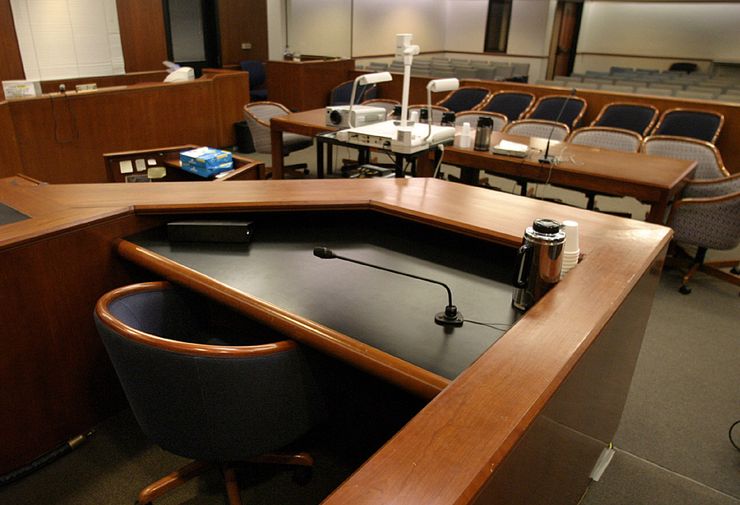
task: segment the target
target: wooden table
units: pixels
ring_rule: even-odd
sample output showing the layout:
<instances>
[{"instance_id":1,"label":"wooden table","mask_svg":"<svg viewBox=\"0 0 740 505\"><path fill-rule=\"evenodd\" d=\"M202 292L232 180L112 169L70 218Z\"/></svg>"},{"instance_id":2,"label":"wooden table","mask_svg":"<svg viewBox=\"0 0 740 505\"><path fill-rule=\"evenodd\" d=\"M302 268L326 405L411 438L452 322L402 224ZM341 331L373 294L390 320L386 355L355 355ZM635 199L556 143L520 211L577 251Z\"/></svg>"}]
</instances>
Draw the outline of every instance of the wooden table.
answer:
<instances>
[{"instance_id":1,"label":"wooden table","mask_svg":"<svg viewBox=\"0 0 740 505\"><path fill-rule=\"evenodd\" d=\"M274 117L270 120L271 136L272 179L282 179L284 176L283 141L282 135L284 131L312 137L320 133L337 130L336 128L326 125L325 113L325 109L315 109L307 111L294 113L283 116Z\"/></svg>"},{"instance_id":2,"label":"wooden table","mask_svg":"<svg viewBox=\"0 0 740 505\"><path fill-rule=\"evenodd\" d=\"M552 167L545 167L537 161L545 148L545 139L525 137L494 132L490 144L495 145L503 139L526 144L532 148L529 156L525 159L476 151L471 148L446 147L443 162L461 167L464 181L470 183L478 179L477 173L482 170L495 175L513 178L520 182L546 182L582 191L619 196L630 196L651 206L647 221L657 223L663 223L668 203L682 190L697 162L651 156L639 153L627 153L557 142L551 144L550 155L563 156L563 161ZM323 108L272 118L271 123L273 178L283 178L282 132L290 132L310 136L337 129L326 126ZM417 166L417 176L431 176L434 164L427 160Z\"/></svg>"},{"instance_id":3,"label":"wooden table","mask_svg":"<svg viewBox=\"0 0 740 505\"><path fill-rule=\"evenodd\" d=\"M556 165L550 166L539 162L546 145L546 139L524 137L494 132L491 141L493 147L503 139L531 146L529 154L526 158L498 155L455 146L446 149L443 162L461 167L463 182L475 183L481 170L491 174L515 179L521 183L524 192L526 182L543 182L587 192L619 196L629 196L650 205L647 221L655 223L664 222L668 205L682 189L696 166L696 162L651 156L639 153L628 153L558 142L551 143L550 154L561 159Z\"/></svg>"},{"instance_id":4,"label":"wooden table","mask_svg":"<svg viewBox=\"0 0 740 505\"><path fill-rule=\"evenodd\" d=\"M0 380L11 394L0 396L0 411L14 413L0 418L5 444L0 456L0 473L14 469L100 422L122 405L116 381L92 322L92 307L99 296L113 288L152 276L114 253L118 240L186 214L238 213L249 218L270 211L289 213L364 211L431 226L446 232L514 250L520 243L523 230L534 218L575 219L580 223L582 262L454 380L430 382L424 391L435 398L324 501L328 504L434 504L501 503L514 504L577 503L585 489L593 463L615 433L627 395L671 232L669 228L430 178L254 181L219 184L205 183L52 185L16 177L0 180L0 201L31 218L0 226L0 284L4 301L0 308L4 352L0 356ZM296 339L311 343L325 353L383 377L392 363L366 346L350 344L352 336L244 292L236 293L219 283L205 283L195 275L181 281ZM395 383L413 390L414 376L398 368Z\"/></svg>"}]
</instances>

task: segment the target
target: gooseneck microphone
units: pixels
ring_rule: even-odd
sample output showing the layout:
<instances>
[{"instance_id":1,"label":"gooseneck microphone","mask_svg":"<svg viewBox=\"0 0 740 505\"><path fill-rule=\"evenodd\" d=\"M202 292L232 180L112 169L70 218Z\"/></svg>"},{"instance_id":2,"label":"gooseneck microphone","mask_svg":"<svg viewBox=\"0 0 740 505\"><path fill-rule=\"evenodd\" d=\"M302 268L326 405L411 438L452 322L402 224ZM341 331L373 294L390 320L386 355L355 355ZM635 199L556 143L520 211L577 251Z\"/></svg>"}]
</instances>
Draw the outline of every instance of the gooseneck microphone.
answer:
<instances>
[{"instance_id":1,"label":"gooseneck microphone","mask_svg":"<svg viewBox=\"0 0 740 505\"><path fill-rule=\"evenodd\" d=\"M539 163L544 163L551 164L555 162L555 157L549 157L549 151L551 143L551 139L557 125L555 123L552 127L547 139L546 147L545 152L543 157L539 159ZM565 100L562 105L556 117L554 122L557 123L559 122L564 111L568 103L573 96L575 96L577 91L576 88L572 88L570 93Z\"/></svg>"},{"instance_id":2,"label":"gooseneck microphone","mask_svg":"<svg viewBox=\"0 0 740 505\"><path fill-rule=\"evenodd\" d=\"M462 315L452 301L452 293L449 287L445 284L439 281L403 272L377 265L335 254L332 250L326 247L315 247L313 251L314 256L323 259L338 259L365 266L405 276L439 285L446 289L448 296L448 303L443 312L436 313L434 320L436 324L447 326L453 326L457 327L462 326L464 320Z\"/></svg>"}]
</instances>

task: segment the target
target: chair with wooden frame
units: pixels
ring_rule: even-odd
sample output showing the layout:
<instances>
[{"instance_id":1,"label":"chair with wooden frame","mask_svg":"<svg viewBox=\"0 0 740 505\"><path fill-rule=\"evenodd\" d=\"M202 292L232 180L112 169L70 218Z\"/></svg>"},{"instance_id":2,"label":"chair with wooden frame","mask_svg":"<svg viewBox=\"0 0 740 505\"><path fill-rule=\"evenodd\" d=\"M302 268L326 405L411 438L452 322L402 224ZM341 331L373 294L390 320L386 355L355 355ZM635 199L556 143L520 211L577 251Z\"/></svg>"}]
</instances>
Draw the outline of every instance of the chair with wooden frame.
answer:
<instances>
[{"instance_id":1,"label":"chair with wooden frame","mask_svg":"<svg viewBox=\"0 0 740 505\"><path fill-rule=\"evenodd\" d=\"M590 126L598 126L618 128L629 130L643 136L647 135L650 130L654 125L659 113L658 109L652 105L646 104L627 102L612 102L604 106Z\"/></svg>"},{"instance_id":2,"label":"chair with wooden frame","mask_svg":"<svg viewBox=\"0 0 740 505\"><path fill-rule=\"evenodd\" d=\"M373 98L362 102L361 105L377 107L383 107L386 111L386 117L389 117L393 112L395 108L401 105L399 101L391 99Z\"/></svg>"},{"instance_id":3,"label":"chair with wooden frame","mask_svg":"<svg viewBox=\"0 0 740 505\"><path fill-rule=\"evenodd\" d=\"M526 119L535 119L553 121L557 120L565 124L570 128L575 128L578 124L585 113L587 106L586 100L578 96L566 95L547 95L539 98L535 104L524 117Z\"/></svg>"},{"instance_id":4,"label":"chair with wooden frame","mask_svg":"<svg viewBox=\"0 0 740 505\"><path fill-rule=\"evenodd\" d=\"M428 113L429 104L413 104L408 106L408 113L410 119L411 113L415 111L419 113L418 121L426 121L426 116ZM440 125L444 114L451 111L445 107L437 105L432 105L432 124Z\"/></svg>"},{"instance_id":5,"label":"chair with wooden frame","mask_svg":"<svg viewBox=\"0 0 740 505\"><path fill-rule=\"evenodd\" d=\"M661 116L651 135L669 135L692 138L702 140L714 144L721 131L724 121L724 115L717 112L706 110L683 108L672 108L664 111Z\"/></svg>"},{"instance_id":6,"label":"chair with wooden frame","mask_svg":"<svg viewBox=\"0 0 740 505\"><path fill-rule=\"evenodd\" d=\"M693 138L664 135L653 135L644 139L640 150L645 154L697 161L697 165L692 178L697 179L714 179L728 176L729 172L725 167L718 149L711 143Z\"/></svg>"},{"instance_id":7,"label":"chair with wooden frame","mask_svg":"<svg viewBox=\"0 0 740 505\"><path fill-rule=\"evenodd\" d=\"M293 465L306 478L314 462L307 453L275 453L309 431L323 416L324 403L306 358L298 345L223 307L207 303L204 298L165 282L149 282L118 288L102 296L95 307L95 322L135 417L145 434L162 448L177 455L196 460L141 490L136 504L147 504L214 466L222 466L230 505L241 504L233 462Z\"/></svg>"},{"instance_id":8,"label":"chair with wooden frame","mask_svg":"<svg viewBox=\"0 0 740 505\"><path fill-rule=\"evenodd\" d=\"M674 241L679 244L688 244L697 246L697 252L690 261L690 266L683 278L679 291L683 294L688 294L692 291L688 285L690 280L698 270L738 286L740 282L739 259L708 262L704 260L709 249L722 250L730 250L736 248L740 243L740 173L734 175L717 179L691 181L685 188L681 199L673 203L667 223L674 231ZM674 257L678 255L675 250L686 255L680 248L674 248ZM720 270L730 267L730 273Z\"/></svg>"},{"instance_id":9,"label":"chair with wooden frame","mask_svg":"<svg viewBox=\"0 0 740 505\"><path fill-rule=\"evenodd\" d=\"M493 131L502 131L508 123L507 117L503 114L499 113L476 110L472 111L463 111L457 114L455 120L455 125L462 125L466 122L470 124L471 128L475 128L479 118L484 117L490 118L493 122Z\"/></svg>"},{"instance_id":10,"label":"chair with wooden frame","mask_svg":"<svg viewBox=\"0 0 740 505\"><path fill-rule=\"evenodd\" d=\"M506 90L502 90L492 94L486 103L481 105L479 110L489 112L494 112L501 113L507 116L509 122L515 121L521 119L528 112L535 100L535 95L529 92Z\"/></svg>"},{"instance_id":11,"label":"chair with wooden frame","mask_svg":"<svg viewBox=\"0 0 740 505\"><path fill-rule=\"evenodd\" d=\"M354 84L354 80L347 81L344 81L333 88L330 93L328 105L335 106L344 105L348 105L351 99L352 91ZM377 98L377 88L376 84L372 84L362 85L358 84L355 93L355 106L366 100Z\"/></svg>"},{"instance_id":12,"label":"chair with wooden frame","mask_svg":"<svg viewBox=\"0 0 740 505\"><path fill-rule=\"evenodd\" d=\"M489 89L475 86L462 86L449 92L446 96L437 102L436 105L444 107L456 113L465 110L474 110L478 108L489 99L491 92Z\"/></svg>"},{"instance_id":13,"label":"chair with wooden frame","mask_svg":"<svg viewBox=\"0 0 740 505\"><path fill-rule=\"evenodd\" d=\"M638 152L641 146L642 138L639 134L627 129L598 126L591 126L577 129L570 134L566 141L573 144L590 146L605 149L624 152ZM590 210L596 210L596 198L599 194L586 190L587 204L586 208ZM619 213L614 213L626 217L631 217L631 214Z\"/></svg>"},{"instance_id":14,"label":"chair with wooden frame","mask_svg":"<svg viewBox=\"0 0 740 505\"><path fill-rule=\"evenodd\" d=\"M290 110L283 105L275 102L267 101L263 102L250 102L244 106L244 115L253 140L256 152L269 154L272 150L270 123L272 117L290 114ZM283 157L287 156L292 152L308 148L313 145L313 137L305 136L287 132L283 132ZM286 166L285 169L297 176L308 175L308 169L307 164L303 163Z\"/></svg>"},{"instance_id":15,"label":"chair with wooden frame","mask_svg":"<svg viewBox=\"0 0 740 505\"><path fill-rule=\"evenodd\" d=\"M558 141L563 141L568 137L570 130L566 124L559 122L535 119L525 119L509 123L502 132L514 135L518 135L530 137L547 138Z\"/></svg>"}]
</instances>

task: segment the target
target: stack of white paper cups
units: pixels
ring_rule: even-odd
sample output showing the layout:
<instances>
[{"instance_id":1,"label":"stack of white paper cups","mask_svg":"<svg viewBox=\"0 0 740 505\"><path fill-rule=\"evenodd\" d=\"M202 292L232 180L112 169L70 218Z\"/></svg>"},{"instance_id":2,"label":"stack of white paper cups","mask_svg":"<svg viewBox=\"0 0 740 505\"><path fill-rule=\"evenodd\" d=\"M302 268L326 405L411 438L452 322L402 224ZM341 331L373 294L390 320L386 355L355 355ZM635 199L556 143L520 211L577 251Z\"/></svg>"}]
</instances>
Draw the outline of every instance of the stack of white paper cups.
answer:
<instances>
[{"instance_id":1,"label":"stack of white paper cups","mask_svg":"<svg viewBox=\"0 0 740 505\"><path fill-rule=\"evenodd\" d=\"M562 222L562 230L565 232L566 236L564 244L563 257L561 271L561 278L577 264L580 252L579 243L578 222L570 220L566 220Z\"/></svg>"}]
</instances>

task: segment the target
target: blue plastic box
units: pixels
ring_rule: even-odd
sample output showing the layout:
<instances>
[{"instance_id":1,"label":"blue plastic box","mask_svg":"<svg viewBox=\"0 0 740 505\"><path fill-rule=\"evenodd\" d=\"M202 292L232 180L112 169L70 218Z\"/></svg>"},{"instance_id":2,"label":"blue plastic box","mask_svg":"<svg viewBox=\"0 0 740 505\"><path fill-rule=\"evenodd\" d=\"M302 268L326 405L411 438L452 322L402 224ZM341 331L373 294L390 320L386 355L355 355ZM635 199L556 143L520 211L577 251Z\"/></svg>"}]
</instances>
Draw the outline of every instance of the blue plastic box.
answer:
<instances>
[{"instance_id":1,"label":"blue plastic box","mask_svg":"<svg viewBox=\"0 0 740 505\"><path fill-rule=\"evenodd\" d=\"M190 172L205 178L209 178L215 175L233 168L233 161L231 152L205 147L203 147L180 153L181 168L186 171Z\"/></svg>"}]
</instances>

